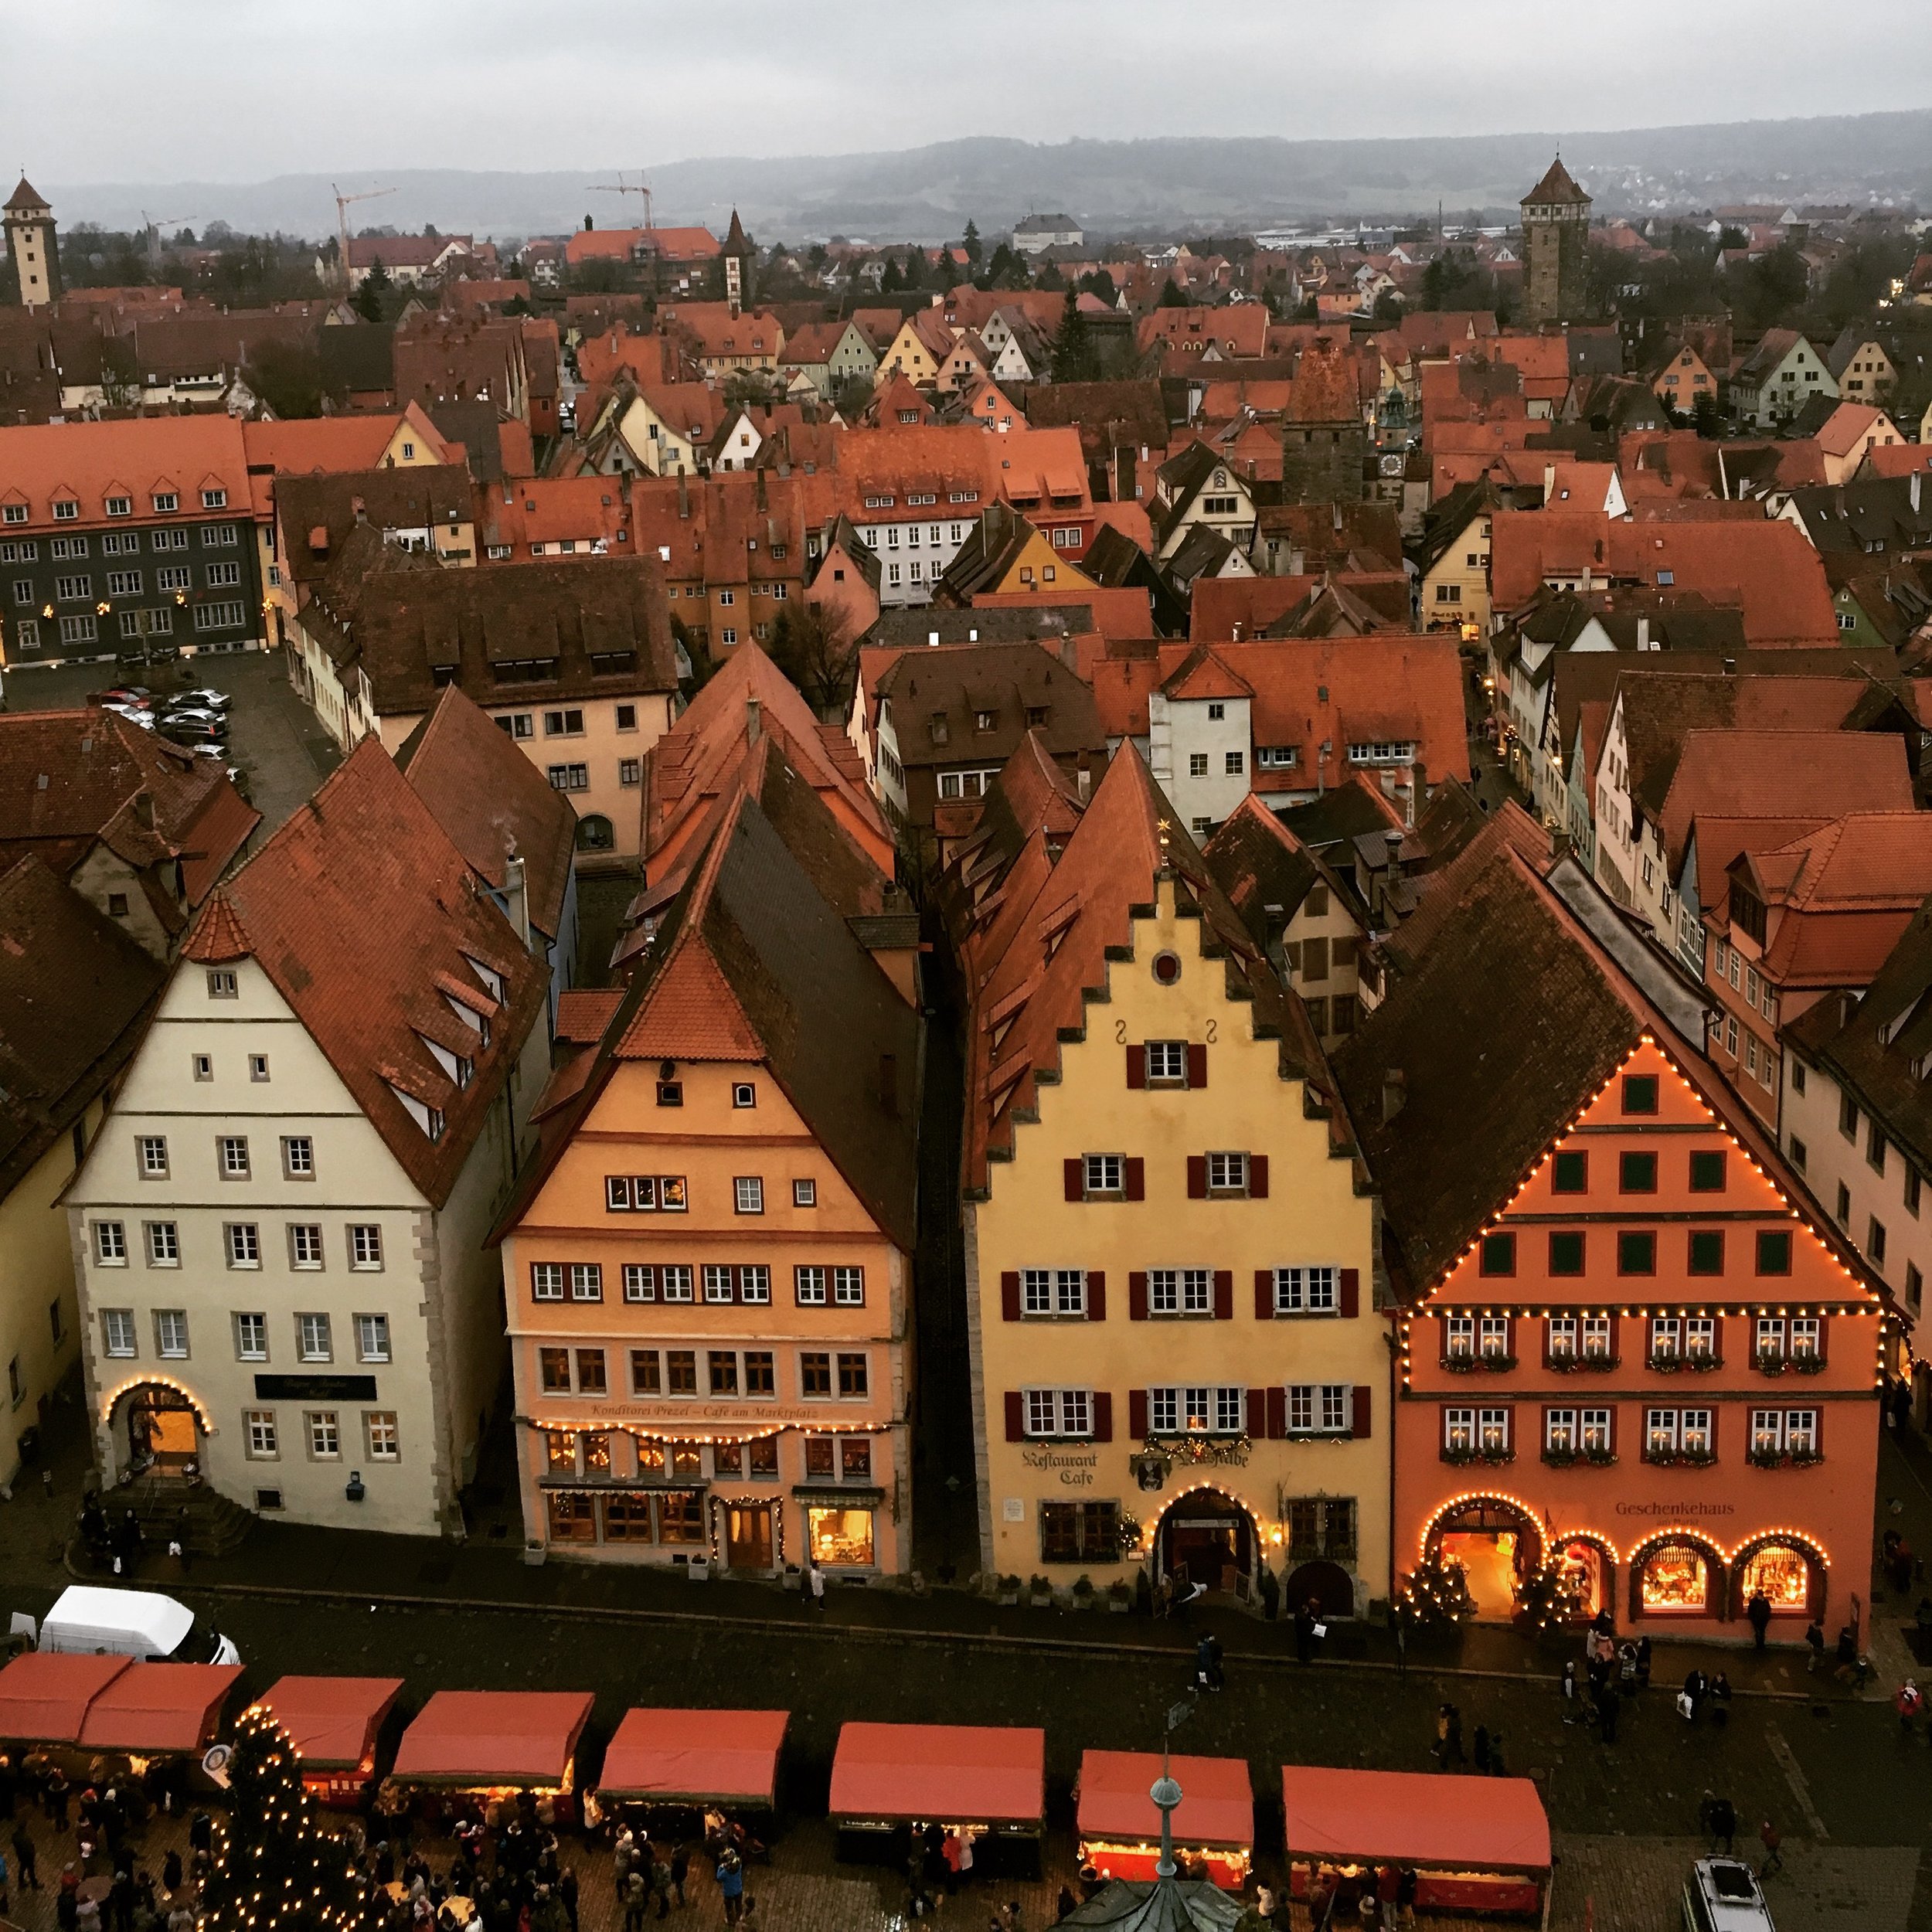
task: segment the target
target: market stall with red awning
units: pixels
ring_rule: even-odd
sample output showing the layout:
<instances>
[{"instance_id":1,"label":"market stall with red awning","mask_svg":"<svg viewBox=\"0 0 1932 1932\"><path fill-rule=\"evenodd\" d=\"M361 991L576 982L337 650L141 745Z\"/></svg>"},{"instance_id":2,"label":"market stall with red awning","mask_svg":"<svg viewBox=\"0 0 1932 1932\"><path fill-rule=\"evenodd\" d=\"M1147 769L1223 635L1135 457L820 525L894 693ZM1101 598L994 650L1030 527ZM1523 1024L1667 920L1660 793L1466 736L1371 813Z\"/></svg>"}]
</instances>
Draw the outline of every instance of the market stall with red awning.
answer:
<instances>
[{"instance_id":1,"label":"market stall with red awning","mask_svg":"<svg viewBox=\"0 0 1932 1932\"><path fill-rule=\"evenodd\" d=\"M634 1708L626 1713L606 1751L599 1787L601 1800L698 1806L707 1804L770 1809L775 1804L778 1760L790 1718L788 1712Z\"/></svg>"},{"instance_id":2,"label":"market stall with red awning","mask_svg":"<svg viewBox=\"0 0 1932 1932\"><path fill-rule=\"evenodd\" d=\"M258 1700L287 1734L301 1764L304 1782L320 1799L333 1804L358 1803L374 1776L379 1733L404 1685L396 1678L288 1675L280 1679Z\"/></svg>"},{"instance_id":3,"label":"market stall with red awning","mask_svg":"<svg viewBox=\"0 0 1932 1932\"><path fill-rule=\"evenodd\" d=\"M906 1827L931 1824L961 1833L977 1845L984 1839L1030 1841L1036 1855L1044 1812L1044 1731L1037 1728L911 1725L850 1722L842 1727L832 1769L829 1809L841 1833L892 1833Z\"/></svg>"},{"instance_id":4,"label":"market stall with red awning","mask_svg":"<svg viewBox=\"0 0 1932 1932\"><path fill-rule=\"evenodd\" d=\"M575 1787L575 1751L594 1702L590 1692L440 1691L434 1694L403 1734L391 1776L397 1783L494 1795L526 1790L562 1798Z\"/></svg>"},{"instance_id":5,"label":"market stall with red awning","mask_svg":"<svg viewBox=\"0 0 1932 1932\"><path fill-rule=\"evenodd\" d=\"M97 1695L90 1704L77 1742L83 1748L146 1755L199 1752L214 1740L223 1706L243 1673L240 1665L143 1662L130 1663Z\"/></svg>"},{"instance_id":6,"label":"market stall with red awning","mask_svg":"<svg viewBox=\"0 0 1932 1932\"><path fill-rule=\"evenodd\" d=\"M1285 1837L1293 1896L1305 1897L1318 1869L1393 1865L1417 1870L1418 1906L1532 1914L1540 1910L1552 1862L1549 1828L1539 1794L1530 1780L1292 1766L1283 1770Z\"/></svg>"},{"instance_id":7,"label":"market stall with red awning","mask_svg":"<svg viewBox=\"0 0 1932 1932\"><path fill-rule=\"evenodd\" d=\"M131 1664L126 1656L75 1655L32 1651L15 1658L0 1669L0 1737L22 1743L77 1743L90 1704Z\"/></svg>"},{"instance_id":8,"label":"market stall with red awning","mask_svg":"<svg viewBox=\"0 0 1932 1932\"><path fill-rule=\"evenodd\" d=\"M1162 1770L1160 1755L1088 1750L1083 1755L1077 1787L1077 1825L1081 1859L1107 1877L1151 1881L1156 1875L1161 1835L1160 1815L1148 1794ZM1171 1775L1183 1794L1173 1816L1173 1841L1177 1862L1185 1869L1202 1863L1213 1882L1231 1891L1242 1889L1250 1868L1254 1835L1253 1797L1247 1763L1240 1759L1174 1755L1168 1761Z\"/></svg>"}]
</instances>

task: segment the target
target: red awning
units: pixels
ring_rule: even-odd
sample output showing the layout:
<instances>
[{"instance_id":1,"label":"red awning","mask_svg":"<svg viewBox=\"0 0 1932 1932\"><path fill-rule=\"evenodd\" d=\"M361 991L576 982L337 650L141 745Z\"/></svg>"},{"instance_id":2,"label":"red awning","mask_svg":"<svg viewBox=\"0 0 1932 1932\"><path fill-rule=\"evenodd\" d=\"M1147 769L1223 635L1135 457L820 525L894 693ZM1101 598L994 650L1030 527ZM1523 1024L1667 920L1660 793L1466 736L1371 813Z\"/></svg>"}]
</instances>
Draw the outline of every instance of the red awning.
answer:
<instances>
[{"instance_id":1,"label":"red awning","mask_svg":"<svg viewBox=\"0 0 1932 1932\"><path fill-rule=\"evenodd\" d=\"M280 1679L258 1700L287 1734L298 1756L311 1768L353 1767L360 1765L372 1750L379 1730L404 1685L403 1679L390 1678L287 1675Z\"/></svg>"},{"instance_id":2,"label":"red awning","mask_svg":"<svg viewBox=\"0 0 1932 1932\"><path fill-rule=\"evenodd\" d=\"M126 1657L27 1651L0 1668L0 1737L27 1743L77 1743L90 1702L131 1664Z\"/></svg>"},{"instance_id":3,"label":"red awning","mask_svg":"<svg viewBox=\"0 0 1932 1932\"><path fill-rule=\"evenodd\" d=\"M829 1810L836 1818L935 1820L956 1823L1037 1822L1043 1816L1044 1731L1039 1729L883 1724L850 1721L842 1728L832 1770Z\"/></svg>"},{"instance_id":4,"label":"red awning","mask_svg":"<svg viewBox=\"0 0 1932 1932\"><path fill-rule=\"evenodd\" d=\"M590 1692L435 1692L403 1735L393 1772L399 1780L452 1784L556 1785L561 1783L594 1702Z\"/></svg>"},{"instance_id":5,"label":"red awning","mask_svg":"<svg viewBox=\"0 0 1932 1932\"><path fill-rule=\"evenodd\" d=\"M1549 1828L1540 1797L1531 1780L1293 1766L1282 1770L1286 1842L1290 1857L1382 1862L1508 1872L1546 1872L1552 1863Z\"/></svg>"},{"instance_id":6,"label":"red awning","mask_svg":"<svg viewBox=\"0 0 1932 1932\"><path fill-rule=\"evenodd\" d=\"M90 1703L77 1741L83 1747L145 1753L197 1751L213 1741L223 1705L243 1672L239 1665L134 1662L118 1674Z\"/></svg>"},{"instance_id":7,"label":"red awning","mask_svg":"<svg viewBox=\"0 0 1932 1932\"><path fill-rule=\"evenodd\" d=\"M1083 1753L1080 1774L1077 1827L1080 1836L1134 1842L1157 1842L1160 1832L1160 1816L1148 1794L1162 1771L1159 1755L1090 1750ZM1176 1845L1252 1849L1254 1835L1253 1793L1247 1763L1240 1759L1178 1756L1170 1758L1171 1774L1183 1791L1182 1801L1173 1814Z\"/></svg>"},{"instance_id":8,"label":"red awning","mask_svg":"<svg viewBox=\"0 0 1932 1932\"><path fill-rule=\"evenodd\" d=\"M694 1802L707 1800L769 1807L774 1803L777 1762L790 1713L774 1711L632 1709L623 1718L607 1750L598 1787L607 1796Z\"/></svg>"}]
</instances>

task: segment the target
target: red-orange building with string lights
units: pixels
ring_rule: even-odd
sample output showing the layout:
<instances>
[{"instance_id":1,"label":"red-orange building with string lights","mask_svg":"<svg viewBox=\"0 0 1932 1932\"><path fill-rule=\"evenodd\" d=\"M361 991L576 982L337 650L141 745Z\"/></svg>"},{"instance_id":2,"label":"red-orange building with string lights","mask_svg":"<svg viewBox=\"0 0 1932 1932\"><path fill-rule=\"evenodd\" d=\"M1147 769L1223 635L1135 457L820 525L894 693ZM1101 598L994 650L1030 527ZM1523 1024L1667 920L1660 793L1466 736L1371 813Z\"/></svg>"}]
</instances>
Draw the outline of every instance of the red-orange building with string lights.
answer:
<instances>
[{"instance_id":1,"label":"red-orange building with string lights","mask_svg":"<svg viewBox=\"0 0 1932 1932\"><path fill-rule=\"evenodd\" d=\"M1905 1328L1879 1283L1829 1227L1738 1097L1688 1041L1702 1007L1698 994L1630 944L1613 956L1533 866L1501 838L1485 840L1437 886L1455 898L1406 957L1398 934L1387 995L1351 1046L1346 1073L1352 1111L1384 1199L1396 1314L1394 1572L1402 1578L1438 1559L1460 1566L1481 1619L1532 1611L1560 1583L1570 1617L1610 1611L1619 1631L1748 1638L1747 1606L1760 1591L1771 1607L1773 1639L1798 1641L1812 1616L1832 1630L1853 1619L1871 1557L1880 1393Z\"/></svg>"}]
</instances>

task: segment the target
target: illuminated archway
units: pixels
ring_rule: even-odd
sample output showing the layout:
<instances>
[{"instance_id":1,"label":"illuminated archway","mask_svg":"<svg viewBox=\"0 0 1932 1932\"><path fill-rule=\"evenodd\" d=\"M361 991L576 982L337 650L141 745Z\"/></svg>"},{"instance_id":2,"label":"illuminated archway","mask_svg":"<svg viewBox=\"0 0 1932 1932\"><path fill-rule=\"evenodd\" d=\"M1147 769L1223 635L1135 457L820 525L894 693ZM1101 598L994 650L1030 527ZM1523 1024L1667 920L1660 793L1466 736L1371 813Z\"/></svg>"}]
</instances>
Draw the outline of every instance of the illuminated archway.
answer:
<instances>
[{"instance_id":1,"label":"illuminated archway","mask_svg":"<svg viewBox=\"0 0 1932 1932\"><path fill-rule=\"evenodd\" d=\"M151 1374L129 1379L103 1400L102 1417L116 1468L134 1473L183 1475L200 1468L205 1439L213 1432L209 1412L195 1393L170 1378ZM124 1434L124 1444L116 1449L112 1440L117 1421Z\"/></svg>"},{"instance_id":2,"label":"illuminated archway","mask_svg":"<svg viewBox=\"0 0 1932 1932\"><path fill-rule=\"evenodd\" d=\"M1541 1564L1546 1535L1536 1512L1523 1500L1501 1492L1473 1492L1455 1498L1438 1509L1423 1528L1421 1553L1458 1564L1476 1604L1478 1617L1487 1621L1505 1621L1514 1617L1522 1582Z\"/></svg>"},{"instance_id":3,"label":"illuminated archway","mask_svg":"<svg viewBox=\"0 0 1932 1932\"><path fill-rule=\"evenodd\" d=\"M1633 1620L1704 1617L1717 1621L1727 1621L1730 1566L1722 1547L1702 1532L1680 1525L1655 1531L1633 1547L1628 1556L1628 1615Z\"/></svg>"},{"instance_id":4,"label":"illuminated archway","mask_svg":"<svg viewBox=\"0 0 1932 1932\"><path fill-rule=\"evenodd\" d=\"M1783 1529L1760 1532L1739 1543L1732 1556L1730 1614L1742 1618L1754 1593L1762 1589L1774 1617L1823 1619L1828 1598L1829 1561L1821 1545L1803 1532Z\"/></svg>"},{"instance_id":5,"label":"illuminated archway","mask_svg":"<svg viewBox=\"0 0 1932 1932\"><path fill-rule=\"evenodd\" d=\"M1212 1485L1202 1485L1182 1492L1165 1507L1155 1527L1152 1542L1156 1574L1202 1584L1210 1590L1231 1587L1238 1590L1253 1576L1260 1546L1259 1526L1253 1512L1238 1497Z\"/></svg>"}]
</instances>

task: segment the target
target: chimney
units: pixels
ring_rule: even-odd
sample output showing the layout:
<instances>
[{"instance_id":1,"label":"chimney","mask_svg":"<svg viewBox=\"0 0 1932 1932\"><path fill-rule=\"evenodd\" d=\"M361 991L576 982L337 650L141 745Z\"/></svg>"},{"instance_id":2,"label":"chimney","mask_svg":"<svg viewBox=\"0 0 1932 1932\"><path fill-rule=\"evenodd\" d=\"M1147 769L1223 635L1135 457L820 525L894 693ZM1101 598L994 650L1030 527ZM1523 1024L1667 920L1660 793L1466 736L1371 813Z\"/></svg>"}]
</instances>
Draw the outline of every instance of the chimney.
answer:
<instances>
[{"instance_id":1,"label":"chimney","mask_svg":"<svg viewBox=\"0 0 1932 1932\"><path fill-rule=\"evenodd\" d=\"M897 1118L899 1113L898 1096L896 1088L896 1054L889 1052L880 1053L879 1063L879 1097L882 1110L889 1118Z\"/></svg>"},{"instance_id":2,"label":"chimney","mask_svg":"<svg viewBox=\"0 0 1932 1932\"><path fill-rule=\"evenodd\" d=\"M1400 1068L1386 1068L1383 1075L1381 1103L1383 1122L1386 1124L1399 1114L1406 1101L1406 1077Z\"/></svg>"},{"instance_id":3,"label":"chimney","mask_svg":"<svg viewBox=\"0 0 1932 1932\"><path fill-rule=\"evenodd\" d=\"M681 519L689 520L690 508L687 474L681 467L678 472L679 515Z\"/></svg>"},{"instance_id":4,"label":"chimney","mask_svg":"<svg viewBox=\"0 0 1932 1932\"><path fill-rule=\"evenodd\" d=\"M747 696L746 701L746 734L747 746L756 746L762 734L762 708L760 700L755 696Z\"/></svg>"},{"instance_id":5,"label":"chimney","mask_svg":"<svg viewBox=\"0 0 1932 1932\"><path fill-rule=\"evenodd\" d=\"M1084 802L1090 794L1092 779L1090 752L1084 749L1079 753L1077 770L1077 789L1080 799Z\"/></svg>"},{"instance_id":6,"label":"chimney","mask_svg":"<svg viewBox=\"0 0 1932 1932\"><path fill-rule=\"evenodd\" d=\"M155 824L155 802L151 793L144 788L136 794L133 801L133 808L137 822L145 828L152 830Z\"/></svg>"},{"instance_id":7,"label":"chimney","mask_svg":"<svg viewBox=\"0 0 1932 1932\"><path fill-rule=\"evenodd\" d=\"M1651 648L1650 638L1650 621L1648 615L1640 615L1637 621L1637 648L1639 651L1647 651Z\"/></svg>"},{"instance_id":8,"label":"chimney","mask_svg":"<svg viewBox=\"0 0 1932 1932\"><path fill-rule=\"evenodd\" d=\"M352 509L355 522L359 526L366 521L366 505L365 500L359 496L352 498Z\"/></svg>"},{"instance_id":9,"label":"chimney","mask_svg":"<svg viewBox=\"0 0 1932 1932\"><path fill-rule=\"evenodd\" d=\"M1920 513L1923 471L1915 470L1910 472L1909 495L1911 511L1915 517Z\"/></svg>"},{"instance_id":10,"label":"chimney","mask_svg":"<svg viewBox=\"0 0 1932 1932\"><path fill-rule=\"evenodd\" d=\"M529 915L526 860L518 853L513 838L507 842L504 876L504 891L506 916L526 950L534 951Z\"/></svg>"}]
</instances>

